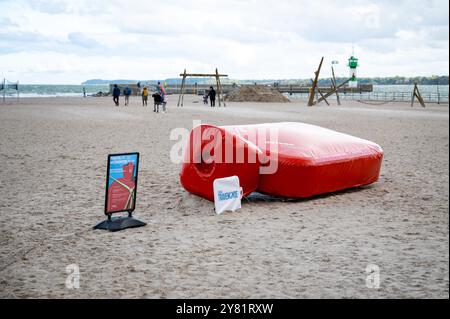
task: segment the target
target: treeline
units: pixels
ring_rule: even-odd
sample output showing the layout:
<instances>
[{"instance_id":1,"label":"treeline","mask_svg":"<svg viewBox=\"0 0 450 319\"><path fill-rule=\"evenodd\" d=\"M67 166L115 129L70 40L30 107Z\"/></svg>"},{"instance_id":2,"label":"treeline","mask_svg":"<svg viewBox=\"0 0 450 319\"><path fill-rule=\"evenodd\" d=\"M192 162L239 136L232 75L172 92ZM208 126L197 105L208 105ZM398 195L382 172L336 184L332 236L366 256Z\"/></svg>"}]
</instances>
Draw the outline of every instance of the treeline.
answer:
<instances>
[{"instance_id":1,"label":"treeline","mask_svg":"<svg viewBox=\"0 0 450 319\"><path fill-rule=\"evenodd\" d=\"M364 77L357 78L358 84L388 85L412 85L417 82L420 85L449 85L449 76L422 77L403 77L397 76L395 77L374 77L370 78ZM311 81L305 80L301 80L295 81L280 81L279 84L297 84L310 85ZM326 78L322 79L319 79L319 86L331 86L332 84L331 78ZM341 77L336 78L338 84L343 82L347 80L347 78Z\"/></svg>"},{"instance_id":2,"label":"treeline","mask_svg":"<svg viewBox=\"0 0 450 319\"><path fill-rule=\"evenodd\" d=\"M449 76L422 77L403 77L397 76L395 77L384 77L362 78L358 78L358 82L361 84L387 85L412 85L417 82L420 85L449 85ZM337 82L345 81L345 79L343 78ZM329 79L329 83L331 84L331 79Z\"/></svg>"},{"instance_id":3,"label":"treeline","mask_svg":"<svg viewBox=\"0 0 450 319\"><path fill-rule=\"evenodd\" d=\"M412 85L417 82L420 85L449 85L449 76L416 77L403 77L398 76L394 77L363 77L357 78L359 84L388 85ZM298 85L311 86L311 79L296 79L274 80L275 79L267 80L240 80L234 81L230 79L227 79L221 82L226 83L233 82L239 84L266 84L293 85ZM332 84L331 78L323 78L319 80L319 86L331 86ZM347 80L349 78L340 77L336 78L338 84Z\"/></svg>"}]
</instances>

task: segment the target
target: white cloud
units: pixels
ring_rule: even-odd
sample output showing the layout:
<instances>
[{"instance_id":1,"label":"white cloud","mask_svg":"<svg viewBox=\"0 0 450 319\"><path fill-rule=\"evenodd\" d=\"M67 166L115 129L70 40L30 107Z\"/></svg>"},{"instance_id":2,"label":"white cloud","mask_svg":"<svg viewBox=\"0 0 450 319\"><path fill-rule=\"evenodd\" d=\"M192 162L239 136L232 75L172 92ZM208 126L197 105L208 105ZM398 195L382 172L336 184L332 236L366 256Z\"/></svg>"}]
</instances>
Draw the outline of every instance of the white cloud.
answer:
<instances>
[{"instance_id":1,"label":"white cloud","mask_svg":"<svg viewBox=\"0 0 450 319\"><path fill-rule=\"evenodd\" d=\"M90 78L119 78L150 79L175 77L186 67L189 71L210 72L217 67L234 78L310 78L321 56L325 56L327 65L333 60L341 61L336 71L342 75L347 75L345 64L354 43L356 54L361 60L360 76L417 75L448 74L449 42L448 2L439 0L381 1L360 0L334 1L329 0L311 1L281 0L277 2L260 0L229 0L223 1L201 0L184 1L180 0L153 1L85 0L2 0L0 4L0 76L6 73L13 80L17 79L22 82L77 83ZM330 72L326 66L323 76Z\"/></svg>"}]
</instances>

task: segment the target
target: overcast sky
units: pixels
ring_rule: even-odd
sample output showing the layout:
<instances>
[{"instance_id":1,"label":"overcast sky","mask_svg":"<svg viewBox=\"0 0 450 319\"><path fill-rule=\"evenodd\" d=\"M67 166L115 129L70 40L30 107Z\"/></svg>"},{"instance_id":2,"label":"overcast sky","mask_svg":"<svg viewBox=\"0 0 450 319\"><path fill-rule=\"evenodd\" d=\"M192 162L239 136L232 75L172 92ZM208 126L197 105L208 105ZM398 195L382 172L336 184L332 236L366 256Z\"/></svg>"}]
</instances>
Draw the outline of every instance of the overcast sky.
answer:
<instances>
[{"instance_id":1,"label":"overcast sky","mask_svg":"<svg viewBox=\"0 0 450 319\"><path fill-rule=\"evenodd\" d=\"M114 79L160 79L177 76L185 68L190 72L212 72L215 68L235 79L264 79L311 78L321 56L325 56L323 77L329 75L332 60L340 61L336 69L339 76L348 76L346 61L352 52L352 42L360 64L358 76L382 76L449 75L449 5L447 0L346 1L236 0L215 1L211 0L130 0L0 0L0 76L13 81L18 80L22 83L54 83L77 84L91 78Z\"/></svg>"}]
</instances>

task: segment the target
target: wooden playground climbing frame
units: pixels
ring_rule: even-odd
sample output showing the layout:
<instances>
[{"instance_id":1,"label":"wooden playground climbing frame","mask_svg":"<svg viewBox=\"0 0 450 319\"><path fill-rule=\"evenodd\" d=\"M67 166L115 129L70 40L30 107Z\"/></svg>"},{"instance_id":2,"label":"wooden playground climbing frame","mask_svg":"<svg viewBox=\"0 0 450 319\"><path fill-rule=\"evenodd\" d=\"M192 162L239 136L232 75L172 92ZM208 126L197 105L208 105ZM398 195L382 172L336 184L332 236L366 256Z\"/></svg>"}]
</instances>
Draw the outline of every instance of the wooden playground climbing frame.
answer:
<instances>
[{"instance_id":1,"label":"wooden playground climbing frame","mask_svg":"<svg viewBox=\"0 0 450 319\"><path fill-rule=\"evenodd\" d=\"M214 77L216 80L217 93L219 105L220 107L222 103L223 100L223 107L224 106L226 106L225 101L224 102L223 99L223 92L220 77L227 77L228 75L223 74L219 74L217 67L214 74L191 73L187 73L185 68L184 71L180 76L182 76L181 88L179 97L177 105L178 107L184 105L184 93L186 82L186 78L189 77Z\"/></svg>"}]
</instances>

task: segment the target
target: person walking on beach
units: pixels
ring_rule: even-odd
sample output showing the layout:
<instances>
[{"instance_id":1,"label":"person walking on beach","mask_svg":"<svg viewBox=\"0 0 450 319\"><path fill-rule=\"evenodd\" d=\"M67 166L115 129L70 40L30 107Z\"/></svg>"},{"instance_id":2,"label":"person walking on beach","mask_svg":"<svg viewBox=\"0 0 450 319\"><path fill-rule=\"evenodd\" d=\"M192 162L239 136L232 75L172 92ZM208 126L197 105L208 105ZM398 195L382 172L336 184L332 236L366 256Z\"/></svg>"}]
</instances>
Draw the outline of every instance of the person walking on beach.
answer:
<instances>
[{"instance_id":1,"label":"person walking on beach","mask_svg":"<svg viewBox=\"0 0 450 319\"><path fill-rule=\"evenodd\" d=\"M86 89L87 88L83 87L83 97L86 98Z\"/></svg>"},{"instance_id":2,"label":"person walking on beach","mask_svg":"<svg viewBox=\"0 0 450 319\"><path fill-rule=\"evenodd\" d=\"M215 107L215 102L216 92L213 87L214 86L211 86L209 91L208 95L210 99L211 107Z\"/></svg>"},{"instance_id":3,"label":"person walking on beach","mask_svg":"<svg viewBox=\"0 0 450 319\"><path fill-rule=\"evenodd\" d=\"M164 86L158 81L158 85L157 90L159 94L161 97L161 101L163 101L166 94Z\"/></svg>"},{"instance_id":4,"label":"person walking on beach","mask_svg":"<svg viewBox=\"0 0 450 319\"><path fill-rule=\"evenodd\" d=\"M160 92L157 92L152 95L152 96L154 100L154 112L159 113L159 106L160 106L162 102L162 98L160 94L158 93Z\"/></svg>"},{"instance_id":5,"label":"person walking on beach","mask_svg":"<svg viewBox=\"0 0 450 319\"><path fill-rule=\"evenodd\" d=\"M125 106L128 106L129 104L129 99L132 92L132 90L127 86L124 90L125 102Z\"/></svg>"},{"instance_id":6,"label":"person walking on beach","mask_svg":"<svg viewBox=\"0 0 450 319\"><path fill-rule=\"evenodd\" d=\"M120 90L118 86L116 85L118 84L114 84L113 95L113 100L116 106L119 106L119 102Z\"/></svg>"},{"instance_id":7,"label":"person walking on beach","mask_svg":"<svg viewBox=\"0 0 450 319\"><path fill-rule=\"evenodd\" d=\"M148 88L146 87L144 87L142 91L142 100L143 106L147 106L148 97L149 91L148 93Z\"/></svg>"}]
</instances>

